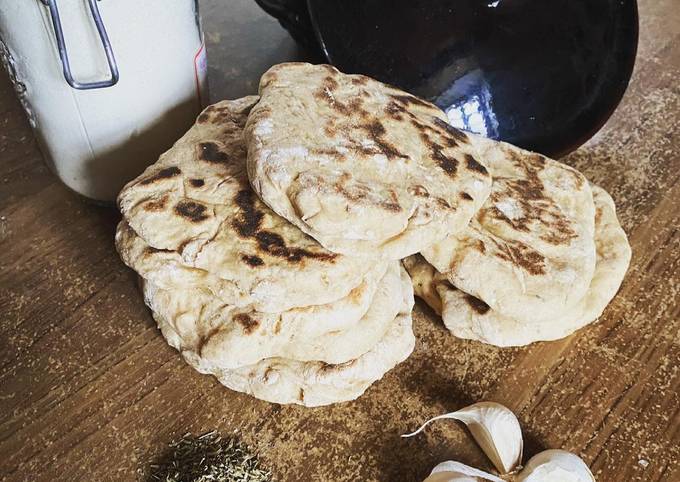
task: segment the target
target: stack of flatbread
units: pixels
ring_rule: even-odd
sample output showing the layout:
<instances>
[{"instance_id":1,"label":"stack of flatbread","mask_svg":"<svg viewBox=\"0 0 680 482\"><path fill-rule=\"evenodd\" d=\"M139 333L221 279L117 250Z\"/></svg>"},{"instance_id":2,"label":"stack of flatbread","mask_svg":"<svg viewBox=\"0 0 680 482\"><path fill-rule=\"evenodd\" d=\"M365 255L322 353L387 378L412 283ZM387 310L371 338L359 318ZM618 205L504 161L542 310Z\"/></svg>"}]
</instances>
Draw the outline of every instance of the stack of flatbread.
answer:
<instances>
[{"instance_id":1,"label":"stack of flatbread","mask_svg":"<svg viewBox=\"0 0 680 482\"><path fill-rule=\"evenodd\" d=\"M203 111L192 128L154 164L121 191L118 200L123 219L117 229L116 244L123 261L139 274L145 299L166 340L199 372L213 374L227 387L273 402L316 406L354 399L412 352L415 340L410 322L414 291L436 310L454 335L504 346L563 337L597 317L618 288L631 256L625 235L618 224L611 198L573 169L533 153L465 133L449 125L445 114L428 102L364 76L342 74L332 67L297 63L274 66L261 78L259 95L217 103Z\"/></svg>"},{"instance_id":2,"label":"stack of flatbread","mask_svg":"<svg viewBox=\"0 0 680 482\"><path fill-rule=\"evenodd\" d=\"M269 401L313 406L354 399L410 354L415 342L411 326L413 295L410 279L398 261L386 259L372 262L331 252L260 202L248 183L243 129L248 115L258 97L221 102L205 110L190 131L141 176L126 186L118 197L123 217L115 238L123 261L139 273L146 301L167 341L198 371L215 375L225 386Z\"/></svg>"},{"instance_id":3,"label":"stack of flatbread","mask_svg":"<svg viewBox=\"0 0 680 482\"><path fill-rule=\"evenodd\" d=\"M466 228L422 250L421 254L407 258L404 263L412 277L416 293L441 316L446 327L457 337L477 340L499 346L515 346L565 337L599 317L620 286L630 261L631 251L626 236L617 219L613 200L602 188L589 184L582 174L566 165L507 144L470 136L493 177L491 194Z\"/></svg>"}]
</instances>

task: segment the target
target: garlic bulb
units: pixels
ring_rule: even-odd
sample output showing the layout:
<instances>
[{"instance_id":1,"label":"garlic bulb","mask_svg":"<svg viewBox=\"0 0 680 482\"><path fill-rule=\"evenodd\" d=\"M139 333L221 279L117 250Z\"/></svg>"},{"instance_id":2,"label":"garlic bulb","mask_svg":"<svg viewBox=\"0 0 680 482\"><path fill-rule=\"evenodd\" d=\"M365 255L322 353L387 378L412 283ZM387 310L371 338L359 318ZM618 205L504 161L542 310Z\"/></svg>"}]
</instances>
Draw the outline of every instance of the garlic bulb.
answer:
<instances>
[{"instance_id":1,"label":"garlic bulb","mask_svg":"<svg viewBox=\"0 0 680 482\"><path fill-rule=\"evenodd\" d=\"M520 425L515 415L507 408L495 402L480 402L459 410L429 419L416 431L401 437L410 437L419 433L431 422L441 419L454 419L464 422L476 441L504 478L510 477L514 482L595 482L595 478L584 461L574 454L561 450L546 450L532 457L520 473L516 474L521 467L523 451L523 442ZM455 461L445 461L436 466L424 482L478 482L482 481L505 482L498 476L476 469Z\"/></svg>"},{"instance_id":2,"label":"garlic bulb","mask_svg":"<svg viewBox=\"0 0 680 482\"><path fill-rule=\"evenodd\" d=\"M569 452L561 450L546 450L532 457L518 476L517 482L595 482L595 479L591 471L581 458Z\"/></svg>"},{"instance_id":3,"label":"garlic bulb","mask_svg":"<svg viewBox=\"0 0 680 482\"><path fill-rule=\"evenodd\" d=\"M508 473L515 469L521 462L523 450L523 440L520 425L514 413L501 404L493 402L480 402L454 412L435 417L426 422L416 431L403 437L407 437L415 435L424 429L430 422L441 419L455 419L464 422L476 441L500 473Z\"/></svg>"}]
</instances>

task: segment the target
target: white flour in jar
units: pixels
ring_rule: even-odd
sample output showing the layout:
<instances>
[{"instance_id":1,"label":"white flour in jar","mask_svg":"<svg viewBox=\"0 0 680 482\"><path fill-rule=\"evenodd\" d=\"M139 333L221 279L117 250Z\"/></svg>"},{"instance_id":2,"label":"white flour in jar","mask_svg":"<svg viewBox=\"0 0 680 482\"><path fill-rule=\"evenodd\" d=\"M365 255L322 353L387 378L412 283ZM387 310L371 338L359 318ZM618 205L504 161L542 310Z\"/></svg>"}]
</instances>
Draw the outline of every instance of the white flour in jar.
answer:
<instances>
[{"instance_id":1,"label":"white flour in jar","mask_svg":"<svg viewBox=\"0 0 680 482\"><path fill-rule=\"evenodd\" d=\"M15 71L16 85L23 85L23 102L29 108L36 135L50 167L69 188L87 197L100 201L112 201L124 183L136 176L184 133L193 122L207 96L205 53L194 0L104 0L97 2L120 71L120 79L115 86L93 90L77 90L68 85L63 74L49 9L38 0L0 0L0 36ZM72 72L79 82L103 80L110 76L105 55L86 0L57 0Z\"/></svg>"}]
</instances>

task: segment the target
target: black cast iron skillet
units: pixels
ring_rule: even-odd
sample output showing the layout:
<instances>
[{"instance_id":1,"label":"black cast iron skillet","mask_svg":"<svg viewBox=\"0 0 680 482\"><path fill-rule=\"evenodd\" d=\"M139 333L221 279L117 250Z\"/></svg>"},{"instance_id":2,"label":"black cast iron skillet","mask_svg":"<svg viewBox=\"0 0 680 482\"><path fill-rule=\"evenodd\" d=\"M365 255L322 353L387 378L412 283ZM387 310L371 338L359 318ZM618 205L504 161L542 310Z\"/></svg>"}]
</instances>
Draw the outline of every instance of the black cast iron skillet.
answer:
<instances>
[{"instance_id":1,"label":"black cast iron skillet","mask_svg":"<svg viewBox=\"0 0 680 482\"><path fill-rule=\"evenodd\" d=\"M275 16L297 41L307 46L344 72L365 74L398 86L432 101L447 112L452 123L459 127L556 157L575 149L593 135L610 116L620 101L632 73L638 40L638 18L636 0L255 0L263 9Z\"/></svg>"}]
</instances>

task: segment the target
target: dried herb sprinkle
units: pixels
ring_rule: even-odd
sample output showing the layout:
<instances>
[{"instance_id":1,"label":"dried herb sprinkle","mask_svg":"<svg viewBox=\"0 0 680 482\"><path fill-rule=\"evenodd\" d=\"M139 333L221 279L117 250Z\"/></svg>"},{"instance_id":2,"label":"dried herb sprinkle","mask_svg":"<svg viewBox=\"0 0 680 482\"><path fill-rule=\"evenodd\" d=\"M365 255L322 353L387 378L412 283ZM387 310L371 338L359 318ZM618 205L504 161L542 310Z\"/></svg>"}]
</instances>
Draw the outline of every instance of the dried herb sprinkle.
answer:
<instances>
[{"instance_id":1,"label":"dried herb sprinkle","mask_svg":"<svg viewBox=\"0 0 680 482\"><path fill-rule=\"evenodd\" d=\"M159 482L272 482L271 472L260 467L258 459L243 443L234 438L223 438L215 430L197 437L186 434L179 440L169 444L169 449L162 459L150 466L149 481Z\"/></svg>"}]
</instances>

